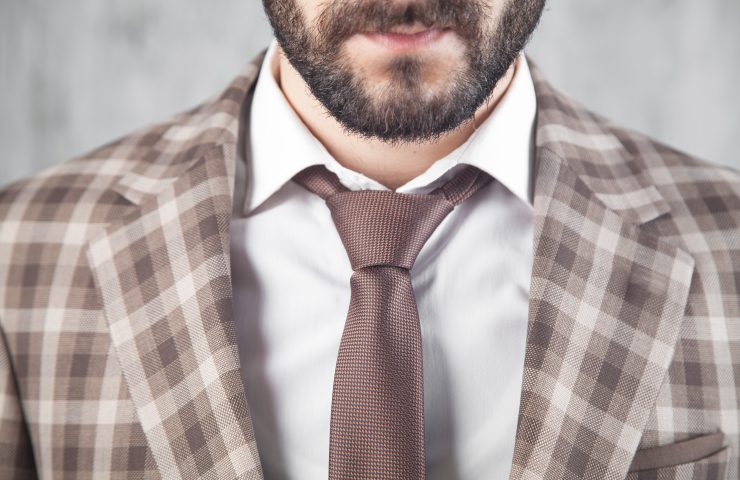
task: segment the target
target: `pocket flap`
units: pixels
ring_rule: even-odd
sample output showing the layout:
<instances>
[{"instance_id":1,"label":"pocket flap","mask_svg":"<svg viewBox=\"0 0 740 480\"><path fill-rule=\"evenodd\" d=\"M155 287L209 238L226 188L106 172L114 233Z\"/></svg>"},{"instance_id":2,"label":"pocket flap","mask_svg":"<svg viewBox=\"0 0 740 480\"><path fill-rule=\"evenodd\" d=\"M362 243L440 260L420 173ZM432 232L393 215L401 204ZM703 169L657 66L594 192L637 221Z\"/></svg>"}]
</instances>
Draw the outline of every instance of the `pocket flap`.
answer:
<instances>
[{"instance_id":1,"label":"pocket flap","mask_svg":"<svg viewBox=\"0 0 740 480\"><path fill-rule=\"evenodd\" d=\"M630 472L664 467L694 462L715 453L723 448L724 436L723 432L717 432L696 437L683 441L667 445L641 449L636 452L629 470Z\"/></svg>"}]
</instances>

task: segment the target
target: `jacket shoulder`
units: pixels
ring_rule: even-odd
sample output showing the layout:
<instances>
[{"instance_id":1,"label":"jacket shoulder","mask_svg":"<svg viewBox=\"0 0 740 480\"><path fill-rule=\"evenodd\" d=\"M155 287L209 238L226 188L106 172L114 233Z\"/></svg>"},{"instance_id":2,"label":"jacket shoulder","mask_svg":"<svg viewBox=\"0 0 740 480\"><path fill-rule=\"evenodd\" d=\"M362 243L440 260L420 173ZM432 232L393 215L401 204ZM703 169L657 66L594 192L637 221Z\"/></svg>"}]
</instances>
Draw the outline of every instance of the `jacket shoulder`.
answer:
<instances>
[{"instance_id":1,"label":"jacket shoulder","mask_svg":"<svg viewBox=\"0 0 740 480\"><path fill-rule=\"evenodd\" d=\"M537 98L537 144L564 160L608 207L621 213L631 220L668 222L673 218L678 235L691 230L696 221L716 222L714 229L737 229L740 224L740 172L735 168L714 163L684 152L640 131L622 125L594 111L553 86L535 63L528 59Z\"/></svg>"},{"instance_id":2,"label":"jacket shoulder","mask_svg":"<svg viewBox=\"0 0 740 480\"><path fill-rule=\"evenodd\" d=\"M214 145L226 129L224 125L220 125L212 102L205 102L185 111L175 114L163 120L138 128L82 154L65 160L6 186L0 189L0 225L15 222L76 222L93 224L97 223L106 224L119 217L135 203L125 195L139 186L160 182L177 175L185 164Z\"/></svg>"},{"instance_id":3,"label":"jacket shoulder","mask_svg":"<svg viewBox=\"0 0 740 480\"><path fill-rule=\"evenodd\" d=\"M669 208L669 214L655 220L652 227L659 235L673 239L674 243L694 252L726 252L737 248L740 243L740 171L733 167L712 162L678 149L648 135L605 120L607 127L626 150L630 169L640 173L643 183L655 187Z\"/></svg>"},{"instance_id":4,"label":"jacket shoulder","mask_svg":"<svg viewBox=\"0 0 740 480\"><path fill-rule=\"evenodd\" d=\"M80 155L70 158L10 184L0 189L0 220L5 223L10 222L43 222L72 220L74 210L83 204L113 207L119 200L112 187L116 185L126 173L136 169L138 164L147 157L147 145L152 145L166 128L165 123L145 127L129 133Z\"/></svg>"},{"instance_id":5,"label":"jacket shoulder","mask_svg":"<svg viewBox=\"0 0 740 480\"><path fill-rule=\"evenodd\" d=\"M62 221L72 219L86 221L83 211L90 210L89 221L94 222L105 222L120 215L119 205L137 204L146 195L171 182L194 160L213 148L227 144L236 144L240 125L264 55L264 49L241 69L226 87L193 107L133 131L81 155L69 159L0 189L0 222L15 221Z\"/></svg>"},{"instance_id":6,"label":"jacket shoulder","mask_svg":"<svg viewBox=\"0 0 740 480\"><path fill-rule=\"evenodd\" d=\"M675 214L701 215L731 212L740 220L740 170L731 166L713 162L671 146L648 135L629 128L609 123L609 129L629 153L630 161L634 162L633 168L640 171L646 182L655 186L671 206ZM740 223L735 223L734 228L739 227Z\"/></svg>"},{"instance_id":7,"label":"jacket shoulder","mask_svg":"<svg viewBox=\"0 0 740 480\"><path fill-rule=\"evenodd\" d=\"M638 162L639 166L648 171L660 171L668 168L673 177L680 178L683 169L692 170L696 173L703 172L736 185L740 180L740 170L734 167L702 158L679 149L640 131L626 127L610 120L598 114L592 113L595 119L603 124L606 129L616 137L629 154Z\"/></svg>"}]
</instances>

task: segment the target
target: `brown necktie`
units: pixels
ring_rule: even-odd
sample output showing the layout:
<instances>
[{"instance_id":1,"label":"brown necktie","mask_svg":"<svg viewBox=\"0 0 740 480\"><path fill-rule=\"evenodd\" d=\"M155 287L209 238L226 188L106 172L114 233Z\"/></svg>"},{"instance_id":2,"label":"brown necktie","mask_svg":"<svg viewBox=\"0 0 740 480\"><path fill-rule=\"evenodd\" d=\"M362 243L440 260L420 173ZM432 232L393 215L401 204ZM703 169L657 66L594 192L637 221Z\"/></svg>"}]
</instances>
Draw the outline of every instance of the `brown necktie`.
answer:
<instances>
[{"instance_id":1,"label":"brown necktie","mask_svg":"<svg viewBox=\"0 0 740 480\"><path fill-rule=\"evenodd\" d=\"M330 433L329 480L394 479L423 479L425 475L422 346L418 313L409 272L420 250L432 233L452 209L492 180L489 174L467 164L442 186L427 194L404 194L391 191L371 190L352 191L342 185L336 175L321 165L314 165L298 173L293 179L326 201L353 268L349 311L341 339L333 386Z\"/></svg>"}]
</instances>

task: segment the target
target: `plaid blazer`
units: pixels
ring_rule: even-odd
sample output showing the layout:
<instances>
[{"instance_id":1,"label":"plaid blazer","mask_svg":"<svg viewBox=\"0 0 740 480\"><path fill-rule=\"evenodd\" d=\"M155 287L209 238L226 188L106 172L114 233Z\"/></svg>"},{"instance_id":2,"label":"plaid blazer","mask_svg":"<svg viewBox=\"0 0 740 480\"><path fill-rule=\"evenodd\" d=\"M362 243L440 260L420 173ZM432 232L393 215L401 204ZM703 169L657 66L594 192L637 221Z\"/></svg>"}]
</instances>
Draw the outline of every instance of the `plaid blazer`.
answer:
<instances>
[{"instance_id":1,"label":"plaid blazer","mask_svg":"<svg viewBox=\"0 0 740 480\"><path fill-rule=\"evenodd\" d=\"M231 308L229 236L236 158L262 54L255 58L223 91L198 106L4 188L0 194L0 478L148 479L161 478L262 479L261 467L242 380ZM530 59L537 97L534 252L523 385L511 479L738 479L740 436L740 172L695 159L634 131L620 127L587 110L552 87Z\"/></svg>"}]
</instances>

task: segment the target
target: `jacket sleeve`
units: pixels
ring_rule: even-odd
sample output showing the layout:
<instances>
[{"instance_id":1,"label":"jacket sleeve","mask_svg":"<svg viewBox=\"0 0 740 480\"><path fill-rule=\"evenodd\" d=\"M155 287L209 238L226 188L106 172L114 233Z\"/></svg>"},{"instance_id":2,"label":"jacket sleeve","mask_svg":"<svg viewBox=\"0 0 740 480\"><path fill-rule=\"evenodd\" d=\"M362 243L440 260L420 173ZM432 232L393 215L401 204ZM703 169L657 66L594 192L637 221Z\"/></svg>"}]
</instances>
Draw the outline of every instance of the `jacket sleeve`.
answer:
<instances>
[{"instance_id":1,"label":"jacket sleeve","mask_svg":"<svg viewBox=\"0 0 740 480\"><path fill-rule=\"evenodd\" d=\"M16 381L11 367L10 358L5 335L0 325L0 479L34 479L38 478L35 467L33 451L27 426L23 417Z\"/></svg>"}]
</instances>

